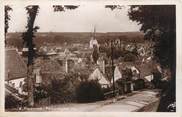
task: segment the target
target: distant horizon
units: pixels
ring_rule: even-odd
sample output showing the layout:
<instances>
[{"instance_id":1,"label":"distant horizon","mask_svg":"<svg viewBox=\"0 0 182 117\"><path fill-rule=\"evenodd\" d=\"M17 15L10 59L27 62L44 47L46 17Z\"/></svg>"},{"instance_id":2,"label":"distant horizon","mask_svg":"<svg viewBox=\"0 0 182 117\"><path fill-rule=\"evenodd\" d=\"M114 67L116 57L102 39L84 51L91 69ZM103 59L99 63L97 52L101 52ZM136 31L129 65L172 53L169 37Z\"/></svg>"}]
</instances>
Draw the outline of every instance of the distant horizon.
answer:
<instances>
[{"instance_id":1,"label":"distant horizon","mask_svg":"<svg viewBox=\"0 0 182 117\"><path fill-rule=\"evenodd\" d=\"M81 32L77 31L79 32L73 32L75 31L70 32L64 31L66 32L59 32L55 31L53 32L34 32L37 33L94 33L92 32L87 32L86 31L84 32L79 31ZM116 32L105 32L99 31L101 32L95 32L98 33L135 33L133 32L144 33L141 31L124 31L118 32L120 31ZM22 31L23 32L20 31L18 32L7 32L7 34L10 33L25 33Z\"/></svg>"}]
</instances>

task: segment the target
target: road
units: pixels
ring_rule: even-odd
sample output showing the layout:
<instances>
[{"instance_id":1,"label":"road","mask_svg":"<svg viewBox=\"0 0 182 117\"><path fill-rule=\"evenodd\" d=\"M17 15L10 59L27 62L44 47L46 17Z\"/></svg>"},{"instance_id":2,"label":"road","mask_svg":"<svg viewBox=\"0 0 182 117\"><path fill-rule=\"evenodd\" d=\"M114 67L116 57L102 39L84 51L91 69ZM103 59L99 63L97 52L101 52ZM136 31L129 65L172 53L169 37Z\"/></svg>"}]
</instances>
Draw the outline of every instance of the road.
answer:
<instances>
[{"instance_id":1,"label":"road","mask_svg":"<svg viewBox=\"0 0 182 117\"><path fill-rule=\"evenodd\" d=\"M156 96L159 94L159 91L153 90L144 90L142 91L137 91L130 94L126 96L118 96L115 98L109 99L104 101L100 101L92 103L73 103L63 104L51 105L47 107L39 108L28 108L27 111L57 111L61 112L64 111L69 112L67 111L76 112L105 112L103 111L110 112L129 112L148 111L156 111L157 108L159 103L160 98Z\"/></svg>"}]
</instances>

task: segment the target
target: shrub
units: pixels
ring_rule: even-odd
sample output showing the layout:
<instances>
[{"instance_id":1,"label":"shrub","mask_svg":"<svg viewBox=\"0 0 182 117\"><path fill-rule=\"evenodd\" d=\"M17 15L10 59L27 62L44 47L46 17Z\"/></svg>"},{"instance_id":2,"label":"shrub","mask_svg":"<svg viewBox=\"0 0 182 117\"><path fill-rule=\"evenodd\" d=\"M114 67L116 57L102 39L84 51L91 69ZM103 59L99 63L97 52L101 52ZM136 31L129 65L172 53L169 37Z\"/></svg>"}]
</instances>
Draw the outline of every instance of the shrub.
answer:
<instances>
[{"instance_id":1,"label":"shrub","mask_svg":"<svg viewBox=\"0 0 182 117\"><path fill-rule=\"evenodd\" d=\"M48 98L49 97L48 90L45 86L42 85L40 86L35 87L34 94L34 99L36 102L44 98Z\"/></svg>"},{"instance_id":2,"label":"shrub","mask_svg":"<svg viewBox=\"0 0 182 117\"><path fill-rule=\"evenodd\" d=\"M143 79L138 79L134 81L133 81L135 85L134 86L134 90L140 90L144 88L145 88L145 83Z\"/></svg>"},{"instance_id":3,"label":"shrub","mask_svg":"<svg viewBox=\"0 0 182 117\"><path fill-rule=\"evenodd\" d=\"M76 91L77 101L82 103L87 102L92 102L102 100L104 99L104 95L100 84L96 81L83 81L83 83L82 81L78 87L77 87Z\"/></svg>"},{"instance_id":4,"label":"shrub","mask_svg":"<svg viewBox=\"0 0 182 117\"><path fill-rule=\"evenodd\" d=\"M79 84L75 78L75 81L73 81L69 78L65 78L63 79L52 79L51 88L50 94L51 98L51 103L59 103L72 102L76 101L76 95L75 93L77 85Z\"/></svg>"}]
</instances>

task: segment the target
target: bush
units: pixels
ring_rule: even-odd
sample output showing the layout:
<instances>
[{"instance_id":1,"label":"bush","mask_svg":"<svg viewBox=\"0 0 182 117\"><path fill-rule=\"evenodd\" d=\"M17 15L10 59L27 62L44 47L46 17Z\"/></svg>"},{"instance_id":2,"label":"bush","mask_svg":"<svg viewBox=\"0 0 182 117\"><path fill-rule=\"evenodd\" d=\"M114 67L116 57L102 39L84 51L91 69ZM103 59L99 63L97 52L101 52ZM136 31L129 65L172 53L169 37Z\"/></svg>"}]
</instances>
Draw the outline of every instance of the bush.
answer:
<instances>
[{"instance_id":1,"label":"bush","mask_svg":"<svg viewBox=\"0 0 182 117\"><path fill-rule=\"evenodd\" d=\"M39 101L44 98L48 98L49 97L48 90L45 86L42 85L40 86L35 87L34 94L34 98L35 102Z\"/></svg>"},{"instance_id":2,"label":"bush","mask_svg":"<svg viewBox=\"0 0 182 117\"><path fill-rule=\"evenodd\" d=\"M77 87L76 91L77 101L82 103L91 102L102 100L104 99L104 95L100 84L96 81L83 81L85 82L81 82L79 86Z\"/></svg>"},{"instance_id":3,"label":"bush","mask_svg":"<svg viewBox=\"0 0 182 117\"><path fill-rule=\"evenodd\" d=\"M134 90L140 90L145 88L145 83L143 79L138 79L132 82L134 82Z\"/></svg>"},{"instance_id":4,"label":"bush","mask_svg":"<svg viewBox=\"0 0 182 117\"><path fill-rule=\"evenodd\" d=\"M50 97L51 95L51 103L60 103L71 102L75 102L76 100L76 93L75 93L77 85L79 84L75 78L75 81L73 81L69 78L65 78L63 79L52 79L51 84Z\"/></svg>"}]
</instances>

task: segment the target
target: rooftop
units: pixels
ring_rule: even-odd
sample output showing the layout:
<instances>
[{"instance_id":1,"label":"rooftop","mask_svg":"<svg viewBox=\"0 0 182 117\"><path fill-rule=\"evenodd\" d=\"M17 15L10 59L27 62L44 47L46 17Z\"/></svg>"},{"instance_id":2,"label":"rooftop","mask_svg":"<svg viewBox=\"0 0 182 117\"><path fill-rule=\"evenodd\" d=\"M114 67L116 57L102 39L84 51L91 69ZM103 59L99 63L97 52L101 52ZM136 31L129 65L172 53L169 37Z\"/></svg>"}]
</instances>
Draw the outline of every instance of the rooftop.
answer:
<instances>
[{"instance_id":1,"label":"rooftop","mask_svg":"<svg viewBox=\"0 0 182 117\"><path fill-rule=\"evenodd\" d=\"M22 78L26 77L27 73L27 67L25 63L21 57L18 53L18 51L14 48L6 48L5 51L5 80L11 80L15 79Z\"/></svg>"}]
</instances>

